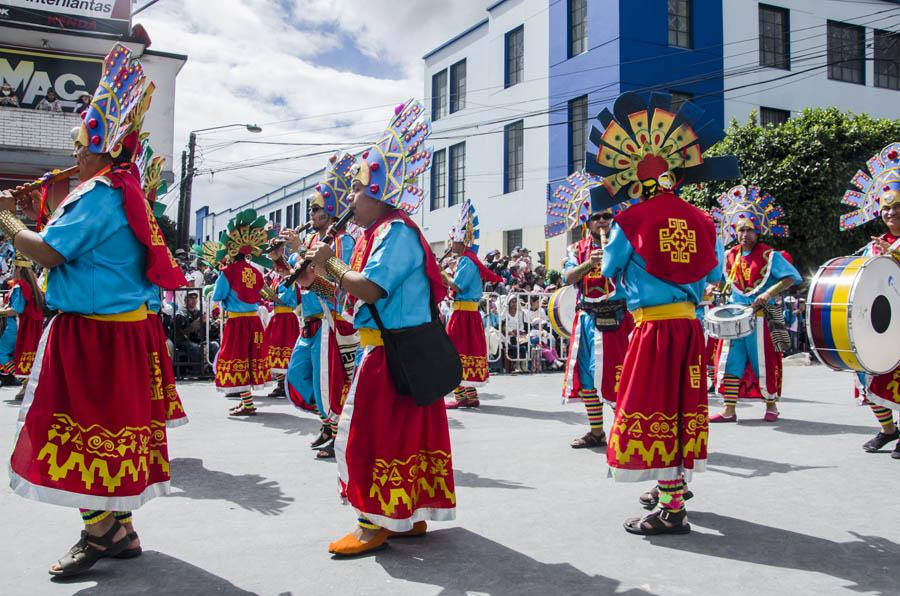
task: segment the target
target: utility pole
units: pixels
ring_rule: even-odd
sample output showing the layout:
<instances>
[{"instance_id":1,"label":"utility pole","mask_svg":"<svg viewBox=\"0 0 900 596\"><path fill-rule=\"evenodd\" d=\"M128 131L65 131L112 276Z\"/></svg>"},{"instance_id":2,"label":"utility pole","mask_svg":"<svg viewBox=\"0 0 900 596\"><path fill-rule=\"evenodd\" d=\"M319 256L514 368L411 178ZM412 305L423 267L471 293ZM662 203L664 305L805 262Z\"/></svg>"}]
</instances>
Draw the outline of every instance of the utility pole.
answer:
<instances>
[{"instance_id":1,"label":"utility pole","mask_svg":"<svg viewBox=\"0 0 900 596\"><path fill-rule=\"evenodd\" d=\"M188 173L187 166L187 151L182 151L181 162L181 178L179 184L179 199L176 216L176 249L183 247L183 239L185 227L185 190L187 182Z\"/></svg>"},{"instance_id":2,"label":"utility pole","mask_svg":"<svg viewBox=\"0 0 900 596\"><path fill-rule=\"evenodd\" d=\"M190 132L187 157L187 169L185 170L186 178L182 184L184 191L184 207L182 232L179 246L185 248L188 246L190 233L189 227L191 218L192 182L194 175L194 166L196 142L196 132Z\"/></svg>"}]
</instances>

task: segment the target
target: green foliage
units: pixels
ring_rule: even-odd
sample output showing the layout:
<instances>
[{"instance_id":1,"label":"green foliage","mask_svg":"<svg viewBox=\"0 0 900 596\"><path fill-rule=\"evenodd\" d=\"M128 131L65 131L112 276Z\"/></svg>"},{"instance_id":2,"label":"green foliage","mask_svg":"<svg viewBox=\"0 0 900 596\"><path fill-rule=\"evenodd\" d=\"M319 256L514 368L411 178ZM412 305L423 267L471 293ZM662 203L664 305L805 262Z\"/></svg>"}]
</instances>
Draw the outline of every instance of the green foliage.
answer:
<instances>
[{"instance_id":1,"label":"green foliage","mask_svg":"<svg viewBox=\"0 0 900 596\"><path fill-rule=\"evenodd\" d=\"M170 218L164 214L157 217L157 221L165 239L167 245L172 252L177 248L175 244L176 242L176 229L175 222Z\"/></svg>"},{"instance_id":2,"label":"green foliage","mask_svg":"<svg viewBox=\"0 0 900 596\"><path fill-rule=\"evenodd\" d=\"M710 150L709 155L732 154L738 156L743 177L741 181L718 182L684 189L683 197L704 209L716 206L719 195L739 183L755 184L773 196L787 213L783 221L790 227L790 237L785 239L763 239L767 243L790 252L800 273L808 278L828 259L853 253L870 240L870 236L883 233L883 224L877 221L852 231L839 232L839 216L852 208L840 203L844 191L853 188L849 182L858 169L866 170L866 161L885 146L900 139L900 119L876 119L864 114L854 114L833 108L806 109L783 125L762 127L757 124L755 112L743 125L733 120L724 140Z\"/></svg>"}]
</instances>

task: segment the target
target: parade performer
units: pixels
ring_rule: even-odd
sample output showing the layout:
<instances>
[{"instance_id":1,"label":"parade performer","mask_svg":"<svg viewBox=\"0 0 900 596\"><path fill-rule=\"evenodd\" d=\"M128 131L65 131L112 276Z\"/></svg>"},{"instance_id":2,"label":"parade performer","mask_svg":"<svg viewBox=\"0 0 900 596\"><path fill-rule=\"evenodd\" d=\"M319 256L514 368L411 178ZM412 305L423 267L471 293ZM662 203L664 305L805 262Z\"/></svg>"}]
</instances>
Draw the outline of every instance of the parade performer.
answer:
<instances>
[{"instance_id":1,"label":"parade performer","mask_svg":"<svg viewBox=\"0 0 900 596\"><path fill-rule=\"evenodd\" d=\"M273 238L269 243L268 256L274 265L271 273L270 290L274 313L265 330L265 339L268 350L268 364L272 378L277 383L275 388L268 397L286 397L285 379L291 354L300 334L299 320L295 310L299 304L299 288L295 285L285 286L284 279L290 272L290 267L284 255L285 242L283 238Z\"/></svg>"},{"instance_id":2,"label":"parade performer","mask_svg":"<svg viewBox=\"0 0 900 596\"><path fill-rule=\"evenodd\" d=\"M616 216L604 254L601 273L616 280L637 325L629 343L620 380L615 419L609 437L606 460L616 481L634 482L655 479L658 487L641 497L655 499L662 508L642 518L627 519L625 530L640 535L690 532L684 505L686 483L694 472L705 470L708 434L703 332L695 316L707 285L721 279L722 248L709 215L677 197L674 191L678 183L694 183L738 177L737 160L730 156L703 158L702 152L721 138L722 132L701 109L687 101L673 114L669 94L651 94L649 104L637 94L627 93L616 99L613 112L604 109L590 134L598 152L586 152L586 170L603 178L603 186L591 192L594 212L635 197L642 201Z\"/></svg>"},{"instance_id":3,"label":"parade performer","mask_svg":"<svg viewBox=\"0 0 900 596\"><path fill-rule=\"evenodd\" d=\"M842 203L855 207L854 211L842 215L840 225L842 231L855 228L875 219L880 215L887 228L887 232L872 239L862 250L864 256L890 256L900 262L900 143L891 143L867 162L869 172L859 171L851 181L858 190L846 191ZM856 386L862 399L867 400L882 429L862 446L866 452L877 452L892 441L897 441L890 457L900 460L900 431L894 421L893 411L900 410L900 366L893 371L875 376L857 373ZM898 350L898 346L883 346L887 349Z\"/></svg>"},{"instance_id":4,"label":"parade performer","mask_svg":"<svg viewBox=\"0 0 900 596\"><path fill-rule=\"evenodd\" d=\"M132 164L121 160L135 149L124 145L134 109L142 95L145 79L141 65L124 46L116 45L104 61L102 76L74 143L81 184L64 199L40 234L29 231L14 215L15 202L10 192L0 193L0 228L21 252L48 270L45 298L50 309L57 312L42 335L19 417L10 468L10 485L15 494L41 501L80 509L85 528L79 541L49 570L53 576L68 577L86 571L102 557L134 557L141 553L140 541L132 525L131 511L169 490L169 464L160 356L155 350L154 328L147 318L147 306L156 285L172 290L187 283L168 250L159 227L144 198L137 171Z\"/></svg>"},{"instance_id":5,"label":"parade performer","mask_svg":"<svg viewBox=\"0 0 900 596\"><path fill-rule=\"evenodd\" d=\"M603 399L615 408L618 385L630 335L634 328L632 316L626 311L624 302L616 301L616 282L601 275L600 264L614 215L622 211L627 204L597 211L593 211L590 198L591 190L601 187L602 179L583 172L574 172L548 198L548 217L558 203L565 205L568 227L581 230L582 239L568 247L566 260L563 265L565 283L577 287L578 307L573 324L562 392L564 401L575 395L582 400L588 415L589 431L571 442L571 447L576 449L604 446L606 442L603 419ZM600 331L596 328L598 315L601 319L611 316L622 319L616 330ZM607 312L599 311L605 307ZM610 310L616 304L616 310Z\"/></svg>"},{"instance_id":6,"label":"parade performer","mask_svg":"<svg viewBox=\"0 0 900 596\"><path fill-rule=\"evenodd\" d=\"M713 218L722 225L728 242L739 242L727 252L724 268L727 276L726 286L731 292L727 303L751 306L757 318L753 332L742 338L722 341L718 360L719 388L725 403L724 411L710 417L710 423L737 422L736 409L742 378L749 364L766 404L765 421L773 422L779 419L777 400L781 392L782 378L782 357L773 344L769 322L765 314L765 305L775 305L775 296L793 285L801 283L802 278L783 253L759 241L759 236L787 236L788 228L779 221L784 216L782 208L775 203L775 199L755 186L739 185L722 194L719 199L722 209L713 209Z\"/></svg>"},{"instance_id":7,"label":"parade performer","mask_svg":"<svg viewBox=\"0 0 900 596\"><path fill-rule=\"evenodd\" d=\"M43 295L33 272L33 263L18 251L13 262L16 268L14 275L15 279L9 298L10 307L18 316L18 320L14 358L14 366L13 375L22 380L27 380L30 374L43 329L44 307ZM25 389L24 384L16 399L24 398Z\"/></svg>"},{"instance_id":8,"label":"parade performer","mask_svg":"<svg viewBox=\"0 0 900 596\"><path fill-rule=\"evenodd\" d=\"M424 194L414 181L430 167L430 152L421 145L431 130L420 103L411 101L398 107L388 129L378 143L363 153L354 168L352 195L355 222L366 229L354 251L350 269L325 245L319 244L306 255L315 262L316 271L327 273L334 283L308 270L302 283L327 296L334 284L347 292L355 327L359 330L363 353L341 415L336 444L338 467L346 498L356 511L359 520L354 531L329 546L329 552L342 556L360 554L382 546L387 538L399 534L420 536L426 532L426 520L454 520L456 499L448 424L444 403L439 400L427 406L419 406L410 396L399 393L390 374L383 341L372 313L377 313L384 329L403 329L431 322L446 291L436 259L420 230L407 214L419 208Z\"/></svg>"},{"instance_id":9,"label":"parade performer","mask_svg":"<svg viewBox=\"0 0 900 596\"><path fill-rule=\"evenodd\" d=\"M256 416L256 409L251 390L264 387L269 377L269 368L264 329L258 313L261 292L264 285L263 274L252 265L251 261L262 267L271 267L272 263L262 254L274 233L266 229L266 220L251 208L237 214L220 236L220 241L230 262L222 271L217 280L213 292L212 300L221 303L227 314L222 336L222 344L216 358L216 389L230 396L240 397L241 403L229 410L229 416Z\"/></svg>"},{"instance_id":10,"label":"parade performer","mask_svg":"<svg viewBox=\"0 0 900 596\"><path fill-rule=\"evenodd\" d=\"M0 310L0 316L3 320L0 324L0 368L0 386L18 386L21 382L15 377L16 365L15 353L18 330L18 313L11 306L11 295L7 294L5 307ZM14 284L16 280L8 280L8 284ZM20 399L17 394L16 399Z\"/></svg>"},{"instance_id":11,"label":"parade performer","mask_svg":"<svg viewBox=\"0 0 900 596\"><path fill-rule=\"evenodd\" d=\"M324 296L309 290L301 290L303 326L290 360L288 378L292 400L298 408L305 409L305 403L314 405L322 422L320 433L311 444L318 459L329 459L335 457L334 444L339 417L352 378L356 350L360 344L352 323L343 317L344 293L336 288L334 293ZM310 219L314 231L307 240L306 249L319 243L335 220L343 216L350 207L351 168L356 160L351 154L346 153L341 156L333 155L326 166L322 181L309 201ZM335 255L345 263L349 263L355 246L354 237L341 230L335 238Z\"/></svg>"},{"instance_id":12,"label":"parade performer","mask_svg":"<svg viewBox=\"0 0 900 596\"><path fill-rule=\"evenodd\" d=\"M486 336L484 326L478 306L482 296L484 283L498 283L503 279L487 268L477 256L479 233L477 214L470 198L461 205L459 221L453 226L450 235L452 252L457 256L456 268L452 280L448 280L453 310L446 327L449 336L460 355L464 379L454 391L454 398L445 404L448 409L467 408L478 408L480 404L476 388L486 384L489 377Z\"/></svg>"}]
</instances>

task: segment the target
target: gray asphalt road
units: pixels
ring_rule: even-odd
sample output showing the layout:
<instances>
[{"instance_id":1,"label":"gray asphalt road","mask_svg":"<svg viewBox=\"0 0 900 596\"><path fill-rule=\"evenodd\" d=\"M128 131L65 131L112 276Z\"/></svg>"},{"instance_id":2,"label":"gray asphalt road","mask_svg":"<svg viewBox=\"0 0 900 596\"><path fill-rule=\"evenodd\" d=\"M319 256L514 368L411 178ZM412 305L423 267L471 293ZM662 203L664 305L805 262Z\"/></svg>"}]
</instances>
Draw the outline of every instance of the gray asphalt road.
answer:
<instances>
[{"instance_id":1,"label":"gray asphalt road","mask_svg":"<svg viewBox=\"0 0 900 596\"><path fill-rule=\"evenodd\" d=\"M325 546L351 529L354 513L337 502L335 464L315 461L308 445L319 428L312 415L299 415L283 400L261 399L258 417L238 420L224 417L229 403L207 384L191 383L180 387L192 423L170 432L174 494L149 503L134 515L146 552L134 561L101 561L92 575L66 583L51 583L45 569L77 539L80 523L74 511L28 501L10 494L4 466L0 503L3 512L2 593L15 595L228 594L316 595L371 594L486 594L499 595L592 594L661 595L760 594L900 594L900 499L900 463L885 453L865 454L859 446L878 430L869 409L856 407L849 394L850 376L814 367L787 367L781 421L763 423L761 402L740 405L740 424L713 426L709 471L695 478L689 516L695 532L687 536L635 537L622 531L623 518L641 513L635 498L648 486L610 481L602 453L571 450L568 441L584 432L587 420L581 403L559 404L560 375L497 377L483 393L481 410L450 413L459 509L456 523L434 524L427 538L392 542L387 549L358 560L332 560ZM15 421L14 389L0 389L0 441L8 458Z\"/></svg>"}]
</instances>

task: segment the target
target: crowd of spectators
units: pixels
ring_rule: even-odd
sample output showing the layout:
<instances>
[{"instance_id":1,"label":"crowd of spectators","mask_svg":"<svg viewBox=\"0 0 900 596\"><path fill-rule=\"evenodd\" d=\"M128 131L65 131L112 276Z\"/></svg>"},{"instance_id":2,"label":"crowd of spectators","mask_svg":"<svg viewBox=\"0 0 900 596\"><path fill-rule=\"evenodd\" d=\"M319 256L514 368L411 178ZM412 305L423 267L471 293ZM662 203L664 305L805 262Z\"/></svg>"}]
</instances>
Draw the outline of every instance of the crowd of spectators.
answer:
<instances>
[{"instance_id":1,"label":"crowd of spectators","mask_svg":"<svg viewBox=\"0 0 900 596\"><path fill-rule=\"evenodd\" d=\"M45 96L41 98L38 102L34 104L34 109L41 111L59 112L68 111L54 89L50 88L46 92ZM10 83L4 81L0 87L0 107L22 107L20 100ZM70 111L80 114L90 106L92 96L86 92L80 95L76 104Z\"/></svg>"}]
</instances>

